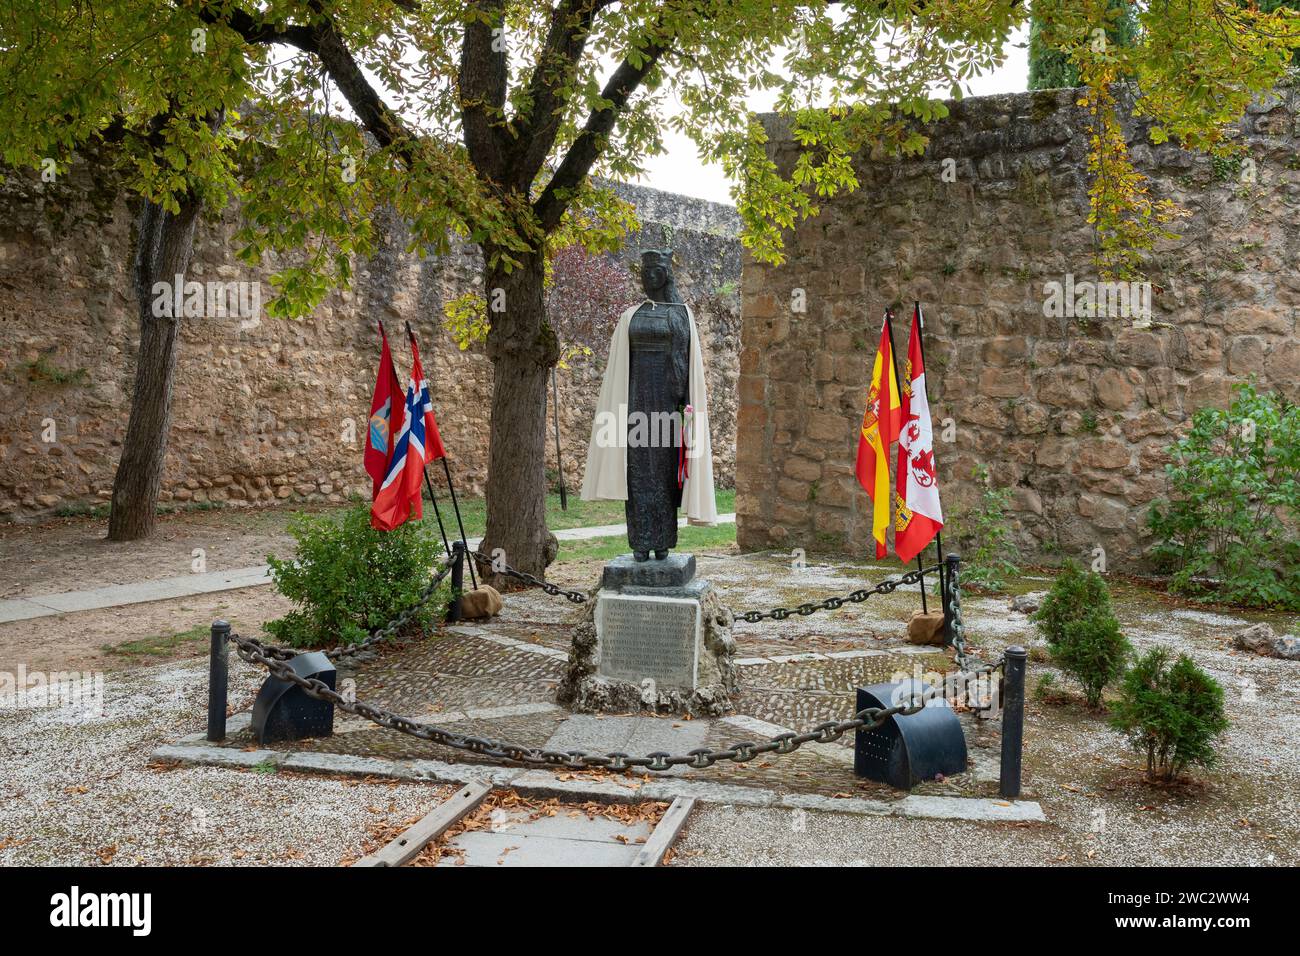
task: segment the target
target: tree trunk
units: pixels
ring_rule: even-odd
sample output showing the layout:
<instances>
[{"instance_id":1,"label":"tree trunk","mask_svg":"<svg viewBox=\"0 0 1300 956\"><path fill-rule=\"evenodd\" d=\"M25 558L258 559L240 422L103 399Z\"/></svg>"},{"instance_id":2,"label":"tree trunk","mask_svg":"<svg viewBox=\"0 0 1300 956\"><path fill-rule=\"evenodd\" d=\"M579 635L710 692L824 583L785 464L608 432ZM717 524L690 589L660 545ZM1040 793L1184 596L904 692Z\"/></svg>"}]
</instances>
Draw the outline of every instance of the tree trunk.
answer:
<instances>
[{"instance_id":1,"label":"tree trunk","mask_svg":"<svg viewBox=\"0 0 1300 956\"><path fill-rule=\"evenodd\" d=\"M201 204L196 197L183 198L179 213L173 214L145 199L138 218L133 278L140 321L140 337L131 410L114 482L108 532L108 540L129 541L149 536L155 528L156 510L169 432L172 388L178 352L180 315L173 315L170 295L162 316L154 316L154 283L166 282L171 290L179 275L183 277L191 260L194 231Z\"/></svg>"},{"instance_id":2,"label":"tree trunk","mask_svg":"<svg viewBox=\"0 0 1300 956\"><path fill-rule=\"evenodd\" d=\"M548 375L559 356L556 337L545 321L543 290L544 254L540 251L525 256L520 266L508 273L490 268L485 271L486 295L491 325L486 345L494 370L486 502L487 509L486 532L481 550L490 557L500 549L504 562L513 568L540 576L556 555L557 545L545 522L545 448Z\"/></svg>"}]
</instances>

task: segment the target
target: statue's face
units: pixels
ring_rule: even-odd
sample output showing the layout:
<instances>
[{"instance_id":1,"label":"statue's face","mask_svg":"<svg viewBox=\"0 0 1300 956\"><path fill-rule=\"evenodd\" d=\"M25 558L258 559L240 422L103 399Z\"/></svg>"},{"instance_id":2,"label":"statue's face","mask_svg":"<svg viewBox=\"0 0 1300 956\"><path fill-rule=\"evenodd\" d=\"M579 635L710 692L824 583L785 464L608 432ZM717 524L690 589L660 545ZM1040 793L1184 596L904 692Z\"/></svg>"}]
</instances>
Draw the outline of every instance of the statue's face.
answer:
<instances>
[{"instance_id":1,"label":"statue's face","mask_svg":"<svg viewBox=\"0 0 1300 956\"><path fill-rule=\"evenodd\" d=\"M645 270L644 275L644 281L646 288L653 289L662 287L667 282L667 269L661 264L650 264Z\"/></svg>"}]
</instances>

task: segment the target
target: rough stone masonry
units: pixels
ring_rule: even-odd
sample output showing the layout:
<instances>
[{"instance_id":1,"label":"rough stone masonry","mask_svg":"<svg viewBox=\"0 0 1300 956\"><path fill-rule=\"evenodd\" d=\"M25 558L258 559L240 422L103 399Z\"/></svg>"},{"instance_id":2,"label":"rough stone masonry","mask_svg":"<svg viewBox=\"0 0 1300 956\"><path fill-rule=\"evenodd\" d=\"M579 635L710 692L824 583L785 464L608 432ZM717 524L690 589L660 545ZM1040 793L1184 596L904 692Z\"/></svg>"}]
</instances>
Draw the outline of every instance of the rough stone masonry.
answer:
<instances>
[{"instance_id":1,"label":"rough stone masonry","mask_svg":"<svg viewBox=\"0 0 1300 956\"><path fill-rule=\"evenodd\" d=\"M950 549L979 488L972 471L983 463L993 485L1011 489L1010 515L1017 544L1033 557L1089 556L1102 546L1113 570L1141 566L1148 505L1165 491L1166 447L1199 406L1227 404L1231 384L1254 374L1261 385L1299 400L1300 206L1300 91L1290 87L1253 105L1241 125L1246 160L1210 160L1169 145L1151 146L1136 123L1127 123L1134 162L1151 180L1153 194L1180 202L1190 215L1175 225L1182 238L1162 244L1150 262L1151 327L1131 317L1083 318L1045 314L1051 283L1096 282L1093 228L1087 223L1086 122L1073 90L968 99L950 104L951 116L930 128L931 143L921 159L857 161L858 191L821 203L821 213L787 234L788 261L777 268L747 260L743 268L741 373L737 441L738 534L742 548L865 549L870 537L870 501L854 479L854 451L884 307L900 305L895 346L905 356L912 299L921 300L928 320L926 358ZM788 172L800 149L780 116L763 116L772 156ZM806 297L806 311L796 311L797 289Z\"/></svg>"},{"instance_id":2,"label":"rough stone masonry","mask_svg":"<svg viewBox=\"0 0 1300 956\"><path fill-rule=\"evenodd\" d=\"M481 285L479 252L461 244L449 256L422 258L408 252L405 228L391 217L378 223L381 235L375 255L355 263L353 288L333 291L308 318L290 321L260 315L184 319L161 501L182 507L343 501L348 494L369 495L369 481L360 464L378 351L374 319L385 321L403 380L410 365L401 320L410 320L421 339L423 364L435 394L436 412L460 484L469 492L481 491L486 475L492 367L481 345L460 351L443 325L443 303ZM0 197L0 520L83 510L108 501L129 411L139 327L129 281L132 212L110 182L97 180L86 165L64 182L45 184L29 173L3 169ZM732 484L739 341L739 220L731 207L635 186L618 186L621 196L636 205L642 230L628 237L622 261L636 262L642 245L674 248L681 290L696 312L709 371L716 474L723 487ZM281 263L272 259L256 270L237 260L234 238L241 212L233 205L200 226L189 280L205 283L260 283L262 306L273 297L268 277ZM578 487L604 362L599 353L559 371L561 435L568 488ZM548 469L555 471L553 440L547 437ZM637 288L629 273L629 305Z\"/></svg>"}]
</instances>

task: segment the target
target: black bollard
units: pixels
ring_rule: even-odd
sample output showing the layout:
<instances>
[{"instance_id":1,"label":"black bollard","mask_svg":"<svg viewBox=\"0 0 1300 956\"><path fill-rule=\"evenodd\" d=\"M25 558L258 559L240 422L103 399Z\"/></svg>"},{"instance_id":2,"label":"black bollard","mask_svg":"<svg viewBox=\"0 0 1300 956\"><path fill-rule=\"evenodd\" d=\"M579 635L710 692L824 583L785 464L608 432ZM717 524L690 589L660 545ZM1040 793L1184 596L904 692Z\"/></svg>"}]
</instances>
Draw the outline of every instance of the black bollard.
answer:
<instances>
[{"instance_id":1,"label":"black bollard","mask_svg":"<svg viewBox=\"0 0 1300 956\"><path fill-rule=\"evenodd\" d=\"M228 696L228 641L231 631L230 623L220 619L212 624L210 639L209 687L206 740L216 742L224 740L226 735L226 716Z\"/></svg>"},{"instance_id":2,"label":"black bollard","mask_svg":"<svg viewBox=\"0 0 1300 956\"><path fill-rule=\"evenodd\" d=\"M448 623L453 623L461 620L461 595L463 591L464 566L466 558L464 543L458 539L452 543L452 550L453 562L451 574L451 583L453 591L452 601L449 606L446 619Z\"/></svg>"},{"instance_id":3,"label":"black bollard","mask_svg":"<svg viewBox=\"0 0 1300 956\"><path fill-rule=\"evenodd\" d=\"M1002 689L1002 724L1000 786L1000 796L1010 799L1020 797L1021 787L1026 669L1028 653L1022 646L1012 646L1006 651Z\"/></svg>"}]
</instances>

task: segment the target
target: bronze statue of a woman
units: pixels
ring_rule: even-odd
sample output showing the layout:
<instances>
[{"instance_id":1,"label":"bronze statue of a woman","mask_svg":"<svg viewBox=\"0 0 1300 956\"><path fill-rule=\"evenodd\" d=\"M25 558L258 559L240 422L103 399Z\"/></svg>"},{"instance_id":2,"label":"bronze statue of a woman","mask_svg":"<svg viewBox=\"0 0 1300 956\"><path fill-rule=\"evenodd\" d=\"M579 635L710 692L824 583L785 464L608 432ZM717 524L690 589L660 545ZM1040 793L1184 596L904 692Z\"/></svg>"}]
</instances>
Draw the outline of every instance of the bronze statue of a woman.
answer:
<instances>
[{"instance_id":1,"label":"bronze statue of a woman","mask_svg":"<svg viewBox=\"0 0 1300 956\"><path fill-rule=\"evenodd\" d=\"M671 250L648 250L642 253L642 286L648 299L623 314L614 334L592 434L583 489L584 499L624 499L629 541L635 560L664 559L677 543L677 511L684 503L690 523L709 525L717 522L702 357L693 317L675 287Z\"/></svg>"},{"instance_id":2,"label":"bronze statue of a woman","mask_svg":"<svg viewBox=\"0 0 1300 956\"><path fill-rule=\"evenodd\" d=\"M648 299L636 309L629 323L628 451L627 455L628 495L625 505L628 538L636 560L647 561L650 550L661 561L677 543L677 512L681 502L681 425L689 400L689 371L690 325L671 270L671 252L646 251L642 259L642 285Z\"/></svg>"}]
</instances>

